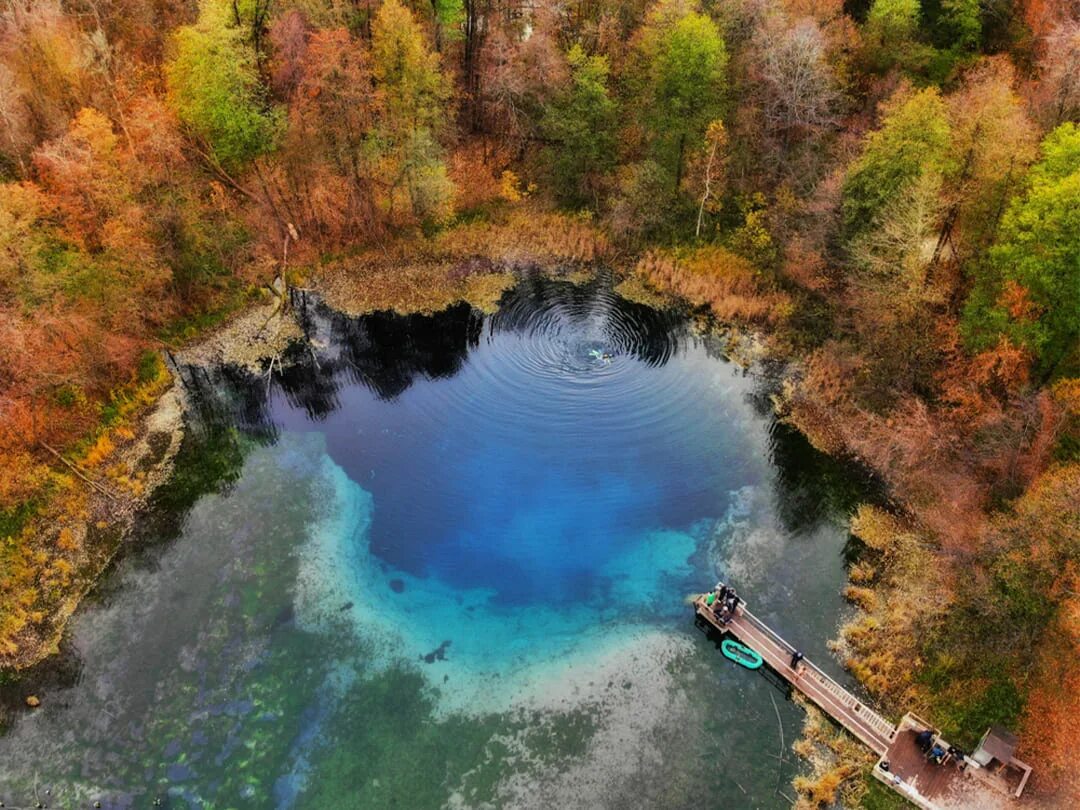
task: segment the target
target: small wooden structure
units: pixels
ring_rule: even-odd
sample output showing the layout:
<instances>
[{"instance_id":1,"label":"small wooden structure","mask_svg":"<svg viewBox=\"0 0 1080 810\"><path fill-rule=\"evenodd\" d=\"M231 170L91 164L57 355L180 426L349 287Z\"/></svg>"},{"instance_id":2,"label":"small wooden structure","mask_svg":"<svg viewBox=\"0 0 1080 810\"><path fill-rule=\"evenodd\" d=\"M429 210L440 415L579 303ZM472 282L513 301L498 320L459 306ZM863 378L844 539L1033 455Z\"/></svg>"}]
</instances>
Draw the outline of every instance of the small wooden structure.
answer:
<instances>
[{"instance_id":1,"label":"small wooden structure","mask_svg":"<svg viewBox=\"0 0 1080 810\"><path fill-rule=\"evenodd\" d=\"M766 665L880 757L873 773L877 779L923 810L940 810L944 807L979 807L984 810L998 807L1003 799L1020 798L1032 769L1012 756L1017 738L1000 729L990 729L972 758L953 759L944 765L929 761L916 741L918 733L927 729L933 732L935 741L947 751L950 747L929 724L912 714L906 715L897 727L805 658L795 659L796 649L752 613L740 602L733 614L723 608L718 599L710 605L705 594L694 599L695 623L704 630L731 637L760 654Z\"/></svg>"},{"instance_id":2,"label":"small wooden structure","mask_svg":"<svg viewBox=\"0 0 1080 810\"><path fill-rule=\"evenodd\" d=\"M1014 753L1018 745L1018 739L1015 735L999 726L989 728L970 758L985 770L993 773L1005 780L1016 785L1014 795L1018 798L1022 793L1032 770L1030 766L1014 757Z\"/></svg>"},{"instance_id":3,"label":"small wooden structure","mask_svg":"<svg viewBox=\"0 0 1080 810\"><path fill-rule=\"evenodd\" d=\"M999 766L1004 766L1011 760L1018 743L1017 736L998 726L989 729L983 736L971 758L981 766L990 768L996 760Z\"/></svg>"}]
</instances>

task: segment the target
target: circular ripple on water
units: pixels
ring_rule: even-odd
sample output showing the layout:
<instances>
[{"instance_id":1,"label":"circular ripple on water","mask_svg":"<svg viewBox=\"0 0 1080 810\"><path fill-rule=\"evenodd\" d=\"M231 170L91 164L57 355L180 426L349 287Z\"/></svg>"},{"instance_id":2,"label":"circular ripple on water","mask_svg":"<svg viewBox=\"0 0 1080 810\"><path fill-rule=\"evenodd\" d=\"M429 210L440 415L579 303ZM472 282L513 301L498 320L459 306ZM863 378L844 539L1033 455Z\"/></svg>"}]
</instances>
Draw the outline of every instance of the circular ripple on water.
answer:
<instances>
[{"instance_id":1,"label":"circular ripple on water","mask_svg":"<svg viewBox=\"0 0 1080 810\"><path fill-rule=\"evenodd\" d=\"M649 374L647 368L663 368L692 340L685 317L675 312L657 310L622 299L606 285L571 286L546 284L541 286L524 285L506 298L497 314L486 321L479 339L481 345L468 356L470 383L445 387L441 398L428 403L434 419L446 419L458 409L469 408L487 425L493 436L518 431L521 420L532 420L548 434L564 438L587 437L593 425L602 420L605 432L623 430L646 431L671 421L695 405L694 386L678 385L672 374Z\"/></svg>"}]
</instances>

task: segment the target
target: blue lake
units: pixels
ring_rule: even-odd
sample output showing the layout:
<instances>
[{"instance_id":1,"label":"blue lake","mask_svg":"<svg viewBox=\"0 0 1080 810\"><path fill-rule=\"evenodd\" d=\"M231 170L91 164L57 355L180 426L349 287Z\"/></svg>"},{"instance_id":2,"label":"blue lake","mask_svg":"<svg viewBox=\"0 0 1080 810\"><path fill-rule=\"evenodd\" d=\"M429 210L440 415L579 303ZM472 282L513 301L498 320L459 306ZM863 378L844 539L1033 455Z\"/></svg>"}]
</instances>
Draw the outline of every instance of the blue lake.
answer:
<instances>
[{"instance_id":1,"label":"blue lake","mask_svg":"<svg viewBox=\"0 0 1080 810\"><path fill-rule=\"evenodd\" d=\"M800 766L778 762L777 710L794 740L800 712L762 678L731 667L693 627L686 599L722 576L736 583L753 607L834 672L825 647L840 621L846 515L860 484L771 417L769 379L725 360L724 341L679 312L657 310L620 298L604 280L576 285L537 278L522 282L490 317L463 305L431 317L379 314L351 319L311 302L298 305L307 339L292 349L270 381L234 369L184 370L194 415L175 479L159 493L126 554L74 620L62 660L41 676L42 709L19 716L0 741L0 797L11 806L53 796L50 806L294 807L695 807L740 790L746 807L786 807L777 790Z\"/></svg>"}]
</instances>

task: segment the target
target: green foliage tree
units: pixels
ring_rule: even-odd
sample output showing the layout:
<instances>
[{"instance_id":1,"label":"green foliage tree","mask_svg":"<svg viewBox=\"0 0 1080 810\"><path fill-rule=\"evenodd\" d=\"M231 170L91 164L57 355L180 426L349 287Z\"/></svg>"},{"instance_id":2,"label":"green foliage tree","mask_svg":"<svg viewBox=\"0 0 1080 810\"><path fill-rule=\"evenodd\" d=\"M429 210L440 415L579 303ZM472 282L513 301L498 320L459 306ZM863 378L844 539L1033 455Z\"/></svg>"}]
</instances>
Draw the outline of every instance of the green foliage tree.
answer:
<instances>
[{"instance_id":1,"label":"green foliage tree","mask_svg":"<svg viewBox=\"0 0 1080 810\"><path fill-rule=\"evenodd\" d=\"M384 97L384 116L388 127L396 131L407 131L421 127L440 134L447 122L447 105L451 92L450 84L440 69L438 54L428 49L421 28L409 10L396 0L387 0L380 8L373 23L371 48L373 73Z\"/></svg>"},{"instance_id":2,"label":"green foliage tree","mask_svg":"<svg viewBox=\"0 0 1080 810\"><path fill-rule=\"evenodd\" d=\"M673 175L675 188L680 187L686 147L701 140L709 122L721 116L728 56L725 41L715 22L681 0L662 0L649 14L641 34L640 47L647 74L645 97L641 101L645 122L650 134L654 159Z\"/></svg>"},{"instance_id":3,"label":"green foliage tree","mask_svg":"<svg viewBox=\"0 0 1080 810\"><path fill-rule=\"evenodd\" d=\"M866 24L869 32L884 47L895 47L914 37L919 26L921 10L920 0L874 0L869 9Z\"/></svg>"},{"instance_id":4,"label":"green foliage tree","mask_svg":"<svg viewBox=\"0 0 1080 810\"><path fill-rule=\"evenodd\" d=\"M274 0L230 0L229 9L233 25L246 30L247 39L258 54L262 54L271 13L273 9Z\"/></svg>"},{"instance_id":5,"label":"green foliage tree","mask_svg":"<svg viewBox=\"0 0 1080 810\"><path fill-rule=\"evenodd\" d=\"M941 189L952 172L953 154L947 109L936 88L918 92L901 91L885 106L882 127L866 136L862 152L846 173L842 191L843 226L850 266L849 289L855 313L853 325L867 351L865 402L881 408L896 391L928 391L938 354L921 323L946 297L930 270L942 210Z\"/></svg>"},{"instance_id":6,"label":"green foliage tree","mask_svg":"<svg viewBox=\"0 0 1080 810\"><path fill-rule=\"evenodd\" d=\"M372 141L382 167L383 180L388 189L389 208L393 211L399 197L406 196L414 214L422 220L436 222L446 221L452 213L454 187L447 174L439 140L448 123L448 104L451 94L450 84L440 69L438 54L428 49L421 28L409 10L396 0L385 0L373 22L371 52L373 74L380 89L379 121Z\"/></svg>"},{"instance_id":7,"label":"green foliage tree","mask_svg":"<svg viewBox=\"0 0 1080 810\"><path fill-rule=\"evenodd\" d=\"M982 34L981 5L979 0L941 0L941 5L938 26L945 45L959 50L973 50L979 46Z\"/></svg>"},{"instance_id":8,"label":"green foliage tree","mask_svg":"<svg viewBox=\"0 0 1080 810\"><path fill-rule=\"evenodd\" d=\"M459 39L461 35L461 27L465 19L465 0L430 0L434 24L435 44L436 50L441 51L446 39Z\"/></svg>"},{"instance_id":9,"label":"green foliage tree","mask_svg":"<svg viewBox=\"0 0 1080 810\"><path fill-rule=\"evenodd\" d=\"M936 53L932 47L920 41L918 35L924 14L920 0L874 0L868 12L864 28L863 47L866 68L875 72L882 72L898 67L915 74L924 75L934 60Z\"/></svg>"},{"instance_id":10,"label":"green foliage tree","mask_svg":"<svg viewBox=\"0 0 1080 810\"><path fill-rule=\"evenodd\" d=\"M575 44L566 56L572 74L569 86L545 106L542 128L544 135L556 144L547 151L557 196L567 204L578 205L588 202L597 203L598 179L611 171L615 164L615 144L616 104L607 91L609 68L605 56L588 56L579 44Z\"/></svg>"},{"instance_id":11,"label":"green foliage tree","mask_svg":"<svg viewBox=\"0 0 1080 810\"><path fill-rule=\"evenodd\" d=\"M989 259L977 268L974 288L965 308L963 330L973 348L986 348L1003 335L1031 350L1043 375L1075 372L1080 360L1080 205L1080 128L1069 122L1052 131L1042 143L1042 159L1031 168L1027 190L1012 200L1003 218L998 242L990 251Z\"/></svg>"},{"instance_id":12,"label":"green foliage tree","mask_svg":"<svg viewBox=\"0 0 1080 810\"><path fill-rule=\"evenodd\" d=\"M234 25L223 4L208 0L202 4L197 24L180 28L175 35L175 55L166 68L170 99L181 121L209 147L212 157L227 169L237 170L256 157L273 149L282 121L281 113L269 107L257 69L256 54L243 29Z\"/></svg>"},{"instance_id":13,"label":"green foliage tree","mask_svg":"<svg viewBox=\"0 0 1080 810\"><path fill-rule=\"evenodd\" d=\"M845 235L850 239L871 227L882 210L902 189L927 173L946 171L950 163L950 130L946 107L937 88L929 88L916 92L900 92L886 105L882 126L867 137L861 154L845 174L842 195L842 210Z\"/></svg>"}]
</instances>

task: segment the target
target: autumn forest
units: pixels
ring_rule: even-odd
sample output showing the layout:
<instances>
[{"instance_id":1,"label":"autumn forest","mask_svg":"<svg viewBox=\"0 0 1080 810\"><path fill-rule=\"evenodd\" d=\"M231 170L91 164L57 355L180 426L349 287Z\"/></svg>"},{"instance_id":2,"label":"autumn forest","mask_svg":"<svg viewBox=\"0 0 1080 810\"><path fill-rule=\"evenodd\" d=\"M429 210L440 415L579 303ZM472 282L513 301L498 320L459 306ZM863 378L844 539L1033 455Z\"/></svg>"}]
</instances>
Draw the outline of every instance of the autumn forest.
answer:
<instances>
[{"instance_id":1,"label":"autumn forest","mask_svg":"<svg viewBox=\"0 0 1080 810\"><path fill-rule=\"evenodd\" d=\"M253 306L288 305L288 288L366 291L368 308L428 312L490 284L489 297L506 288L495 276L543 263L611 268L641 300L678 299L718 322L760 337L766 354L786 368L774 407L817 448L866 470L888 494L881 503L857 507L850 524L861 551L848 570L851 617L832 644L845 665L884 707L929 715L966 746L994 723L1017 729L1039 770L1032 789L1050 806L1076 806L1080 795L1073 754L1080 741L1080 269L1080 6L1067 0L3 0L0 14L0 668L37 664L62 630L68 594L86 590L94 533L108 530L92 501L142 491L139 474L114 468L117 449L138 439L141 416L170 384L171 355ZM63 528L80 516L90 529Z\"/></svg>"}]
</instances>

